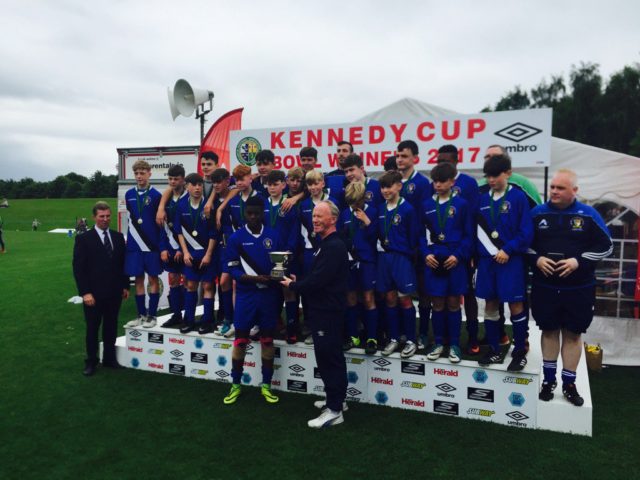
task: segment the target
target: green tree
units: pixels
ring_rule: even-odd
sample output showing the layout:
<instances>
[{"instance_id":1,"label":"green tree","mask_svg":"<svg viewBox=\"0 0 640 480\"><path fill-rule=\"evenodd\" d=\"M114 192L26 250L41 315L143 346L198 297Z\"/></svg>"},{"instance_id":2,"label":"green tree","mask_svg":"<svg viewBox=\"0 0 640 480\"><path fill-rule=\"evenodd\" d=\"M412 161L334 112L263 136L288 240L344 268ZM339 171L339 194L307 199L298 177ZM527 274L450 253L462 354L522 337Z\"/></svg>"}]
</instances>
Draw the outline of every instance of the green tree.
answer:
<instances>
[{"instance_id":1,"label":"green tree","mask_svg":"<svg viewBox=\"0 0 640 480\"><path fill-rule=\"evenodd\" d=\"M57 176L53 181L49 182L49 186L48 193L50 198L62 198L70 182L68 178L64 176Z\"/></svg>"},{"instance_id":2,"label":"green tree","mask_svg":"<svg viewBox=\"0 0 640 480\"><path fill-rule=\"evenodd\" d=\"M522 91L520 86L516 86L514 90L508 93L498 101L495 107L495 111L515 110L528 108L530 105L530 100L528 95L526 92Z\"/></svg>"},{"instance_id":3,"label":"green tree","mask_svg":"<svg viewBox=\"0 0 640 480\"><path fill-rule=\"evenodd\" d=\"M628 151L640 125L640 65L636 64L632 66L626 66L620 71L613 74L609 80L602 97L602 114L607 134L602 143L604 147L623 152Z\"/></svg>"},{"instance_id":4,"label":"green tree","mask_svg":"<svg viewBox=\"0 0 640 480\"><path fill-rule=\"evenodd\" d=\"M64 198L77 198L81 197L83 185L77 181L70 181L64 193Z\"/></svg>"}]
</instances>

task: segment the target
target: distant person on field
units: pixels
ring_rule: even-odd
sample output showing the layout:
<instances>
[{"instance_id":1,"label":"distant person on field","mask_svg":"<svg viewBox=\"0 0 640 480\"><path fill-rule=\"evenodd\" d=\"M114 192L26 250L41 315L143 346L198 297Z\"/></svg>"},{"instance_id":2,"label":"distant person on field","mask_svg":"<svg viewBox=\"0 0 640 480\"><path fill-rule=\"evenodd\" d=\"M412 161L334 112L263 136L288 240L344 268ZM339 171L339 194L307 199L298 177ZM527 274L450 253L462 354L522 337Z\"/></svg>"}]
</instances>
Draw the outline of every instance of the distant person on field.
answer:
<instances>
[{"instance_id":1,"label":"distant person on field","mask_svg":"<svg viewBox=\"0 0 640 480\"><path fill-rule=\"evenodd\" d=\"M85 234L76 237L73 256L73 271L78 291L83 300L84 313L87 327L86 334L86 359L83 373L86 377L93 375L99 362L99 328L102 323L102 337L104 345L102 363L105 368L121 368L117 361L115 347L118 315L122 299L127 299L129 295L129 277L124 273L125 253L125 242L122 234L109 228L111 213L109 205L104 202L97 202L93 208L95 227Z\"/></svg>"},{"instance_id":2,"label":"distant person on field","mask_svg":"<svg viewBox=\"0 0 640 480\"><path fill-rule=\"evenodd\" d=\"M32 231L37 231L38 227L40 224L39 220L37 218L34 218L33 222L32 220Z\"/></svg>"},{"instance_id":3,"label":"distant person on field","mask_svg":"<svg viewBox=\"0 0 640 480\"><path fill-rule=\"evenodd\" d=\"M3 235L3 220L1 216L0 218L0 253L6 253L5 242L4 244Z\"/></svg>"}]
</instances>

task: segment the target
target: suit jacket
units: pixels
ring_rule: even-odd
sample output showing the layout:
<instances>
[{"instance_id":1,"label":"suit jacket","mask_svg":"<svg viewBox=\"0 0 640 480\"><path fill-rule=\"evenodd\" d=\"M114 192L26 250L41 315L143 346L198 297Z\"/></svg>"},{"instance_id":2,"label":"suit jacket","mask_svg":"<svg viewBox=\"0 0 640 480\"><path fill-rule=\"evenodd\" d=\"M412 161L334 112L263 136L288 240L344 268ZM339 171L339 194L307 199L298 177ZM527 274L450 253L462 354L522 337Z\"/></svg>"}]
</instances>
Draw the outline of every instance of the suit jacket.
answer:
<instances>
[{"instance_id":1,"label":"suit jacket","mask_svg":"<svg viewBox=\"0 0 640 480\"><path fill-rule=\"evenodd\" d=\"M96 229L92 228L83 234L76 236L73 257L73 271L80 297L90 292L97 299L120 297L123 289L129 289L129 278L124 274L125 251L125 244L123 234L109 229L110 236L113 246L113 256L109 257L103 242Z\"/></svg>"}]
</instances>

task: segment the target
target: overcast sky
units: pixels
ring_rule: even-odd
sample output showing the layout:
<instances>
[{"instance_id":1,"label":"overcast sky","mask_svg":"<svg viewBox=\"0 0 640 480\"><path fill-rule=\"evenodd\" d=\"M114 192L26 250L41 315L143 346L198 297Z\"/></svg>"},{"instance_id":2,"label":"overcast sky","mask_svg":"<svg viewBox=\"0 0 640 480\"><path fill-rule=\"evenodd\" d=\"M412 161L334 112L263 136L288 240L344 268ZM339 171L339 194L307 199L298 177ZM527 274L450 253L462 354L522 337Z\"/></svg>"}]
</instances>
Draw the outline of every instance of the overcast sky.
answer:
<instances>
[{"instance_id":1,"label":"overcast sky","mask_svg":"<svg viewBox=\"0 0 640 480\"><path fill-rule=\"evenodd\" d=\"M166 91L179 77L215 92L215 105L210 121L234 108L244 106L243 128L254 128L349 122L407 96L463 113L473 113L494 102L517 84L528 90L553 74L568 74L572 64L587 61L598 63L603 78L640 59L640 2L632 1L367 1L130 1L52 1L0 0L0 178L48 180L71 171L87 175L98 169L107 174L116 173L117 147L196 145L199 141L199 124L195 119L180 117L174 122L170 117Z\"/></svg>"}]
</instances>

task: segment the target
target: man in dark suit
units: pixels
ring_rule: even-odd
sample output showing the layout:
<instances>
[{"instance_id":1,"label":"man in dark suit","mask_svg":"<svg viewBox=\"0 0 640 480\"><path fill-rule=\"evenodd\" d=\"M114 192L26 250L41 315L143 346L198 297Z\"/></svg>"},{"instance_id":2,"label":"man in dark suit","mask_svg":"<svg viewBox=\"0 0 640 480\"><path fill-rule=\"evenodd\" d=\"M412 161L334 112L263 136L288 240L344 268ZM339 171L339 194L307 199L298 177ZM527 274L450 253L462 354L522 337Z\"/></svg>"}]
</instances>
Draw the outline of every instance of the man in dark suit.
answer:
<instances>
[{"instance_id":1,"label":"man in dark suit","mask_svg":"<svg viewBox=\"0 0 640 480\"><path fill-rule=\"evenodd\" d=\"M129 278L124 274L125 244L123 234L109 229L111 214L110 206L105 202L97 202L93 208L94 228L76 237L73 258L73 270L79 294L82 298L87 329L86 334L86 346L87 356L83 373L86 377L93 375L98 363L98 333L101 322L104 347L103 352L103 366L111 368L121 368L116 359L115 348L118 315L122 299L127 299L129 295Z\"/></svg>"}]
</instances>

